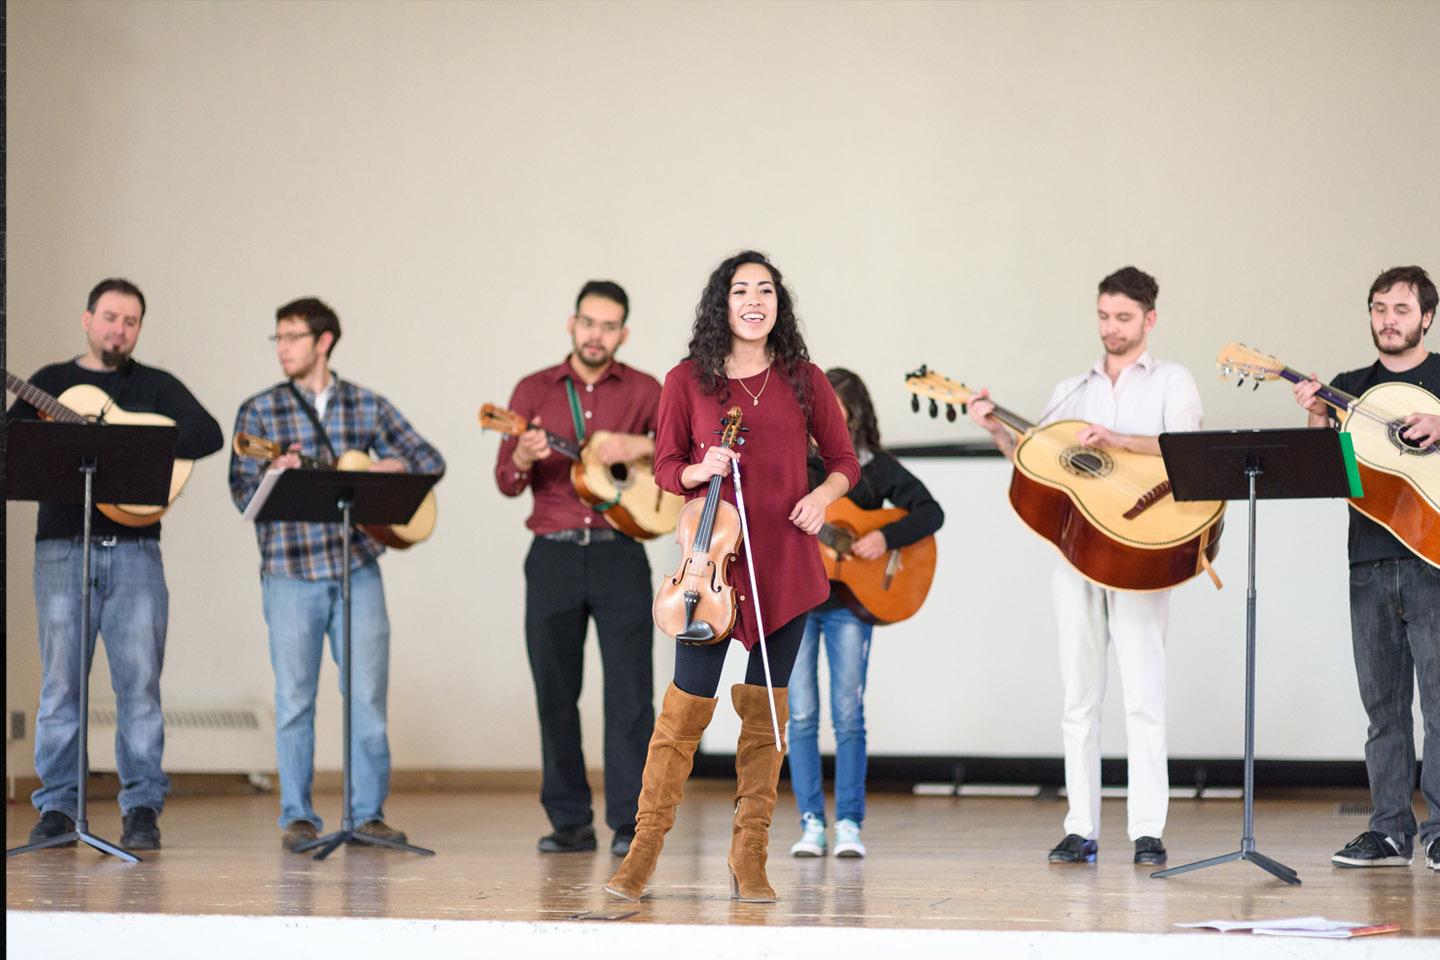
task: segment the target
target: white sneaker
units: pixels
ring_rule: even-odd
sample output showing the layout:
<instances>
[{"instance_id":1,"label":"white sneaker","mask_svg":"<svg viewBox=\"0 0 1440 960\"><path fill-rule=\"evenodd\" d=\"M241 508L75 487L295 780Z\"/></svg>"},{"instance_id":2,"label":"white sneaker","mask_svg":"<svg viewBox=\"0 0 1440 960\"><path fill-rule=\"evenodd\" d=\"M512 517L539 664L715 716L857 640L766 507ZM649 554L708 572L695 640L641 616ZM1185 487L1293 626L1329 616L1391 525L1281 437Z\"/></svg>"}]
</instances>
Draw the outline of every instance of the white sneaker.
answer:
<instances>
[{"instance_id":1,"label":"white sneaker","mask_svg":"<svg viewBox=\"0 0 1440 960\"><path fill-rule=\"evenodd\" d=\"M823 857L826 853L825 823L823 818L811 813L802 814L803 833L801 839L793 845L790 850L791 855L795 857Z\"/></svg>"},{"instance_id":2,"label":"white sneaker","mask_svg":"<svg viewBox=\"0 0 1440 960\"><path fill-rule=\"evenodd\" d=\"M860 839L860 825L851 820L841 819L835 825L835 846L834 851L836 857L857 858L863 858L866 854L866 850Z\"/></svg>"}]
</instances>

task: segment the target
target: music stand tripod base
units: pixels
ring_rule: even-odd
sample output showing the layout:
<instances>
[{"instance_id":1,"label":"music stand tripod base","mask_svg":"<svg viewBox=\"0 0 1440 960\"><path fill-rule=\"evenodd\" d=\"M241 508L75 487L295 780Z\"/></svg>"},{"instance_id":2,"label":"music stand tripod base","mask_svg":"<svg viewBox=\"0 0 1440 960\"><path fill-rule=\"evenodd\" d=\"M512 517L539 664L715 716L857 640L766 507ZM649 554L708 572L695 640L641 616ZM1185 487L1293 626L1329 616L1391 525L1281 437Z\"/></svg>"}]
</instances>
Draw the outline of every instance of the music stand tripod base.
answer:
<instances>
[{"instance_id":1,"label":"music stand tripod base","mask_svg":"<svg viewBox=\"0 0 1440 960\"><path fill-rule=\"evenodd\" d=\"M351 843L396 849L426 856L434 856L436 851L406 843L368 835L352 829L343 828L339 831L319 837L296 848L296 854L307 853L318 848L319 852L315 854L314 860L323 860L342 845Z\"/></svg>"}]
</instances>

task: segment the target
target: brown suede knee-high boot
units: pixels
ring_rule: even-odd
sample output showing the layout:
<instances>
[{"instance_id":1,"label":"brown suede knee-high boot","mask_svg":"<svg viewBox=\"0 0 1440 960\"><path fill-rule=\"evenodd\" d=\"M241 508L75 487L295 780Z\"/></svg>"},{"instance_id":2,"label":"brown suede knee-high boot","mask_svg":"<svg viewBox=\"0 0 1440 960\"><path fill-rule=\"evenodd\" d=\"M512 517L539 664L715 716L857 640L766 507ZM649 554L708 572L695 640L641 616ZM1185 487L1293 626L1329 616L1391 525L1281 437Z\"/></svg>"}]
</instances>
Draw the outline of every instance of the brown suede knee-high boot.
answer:
<instances>
[{"instance_id":1,"label":"brown suede knee-high boot","mask_svg":"<svg viewBox=\"0 0 1440 960\"><path fill-rule=\"evenodd\" d=\"M712 719L718 699L691 696L672 683L667 688L649 745L638 803L635 837L620 868L605 887L606 891L621 898L638 902L657 863L665 836L673 825L685 782L692 768L694 755L702 734Z\"/></svg>"},{"instance_id":2,"label":"brown suede knee-high boot","mask_svg":"<svg viewBox=\"0 0 1440 960\"><path fill-rule=\"evenodd\" d=\"M735 814L729 858L732 897L749 902L775 902L777 896L766 875L768 832L777 798L777 784L784 753L776 749L767 693L765 686L737 684L732 687L732 700L741 720L736 756L737 785ZM788 717L788 688L774 690L778 722L783 735Z\"/></svg>"}]
</instances>

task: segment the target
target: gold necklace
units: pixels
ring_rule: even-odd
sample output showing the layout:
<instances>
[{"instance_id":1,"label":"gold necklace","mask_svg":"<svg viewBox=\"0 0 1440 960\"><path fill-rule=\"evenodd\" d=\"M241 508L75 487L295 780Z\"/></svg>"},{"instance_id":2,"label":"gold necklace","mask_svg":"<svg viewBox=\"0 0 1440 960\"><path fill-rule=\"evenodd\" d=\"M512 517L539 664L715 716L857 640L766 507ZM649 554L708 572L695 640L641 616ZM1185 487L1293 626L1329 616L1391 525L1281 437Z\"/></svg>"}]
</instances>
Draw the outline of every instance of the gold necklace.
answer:
<instances>
[{"instance_id":1,"label":"gold necklace","mask_svg":"<svg viewBox=\"0 0 1440 960\"><path fill-rule=\"evenodd\" d=\"M766 388L773 364L767 366L764 380L758 392L751 392L745 384L743 379L736 377L737 381L745 392L752 397L752 406L758 406L759 398Z\"/></svg>"}]
</instances>

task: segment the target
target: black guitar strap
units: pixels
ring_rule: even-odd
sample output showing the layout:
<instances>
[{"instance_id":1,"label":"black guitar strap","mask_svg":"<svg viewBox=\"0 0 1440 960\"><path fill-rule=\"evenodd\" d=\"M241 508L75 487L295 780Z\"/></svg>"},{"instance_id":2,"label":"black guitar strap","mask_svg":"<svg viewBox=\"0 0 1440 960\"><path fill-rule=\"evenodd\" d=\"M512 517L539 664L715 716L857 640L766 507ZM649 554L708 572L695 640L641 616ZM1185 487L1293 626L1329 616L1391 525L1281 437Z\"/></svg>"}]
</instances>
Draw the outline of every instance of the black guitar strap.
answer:
<instances>
[{"instance_id":1,"label":"black guitar strap","mask_svg":"<svg viewBox=\"0 0 1440 960\"><path fill-rule=\"evenodd\" d=\"M300 408L306 413L314 428L319 438L329 453L331 464L338 463L338 456L332 444L317 412L313 406L298 389L293 381L289 381L288 386ZM338 403L339 392L337 388L335 399Z\"/></svg>"}]
</instances>

